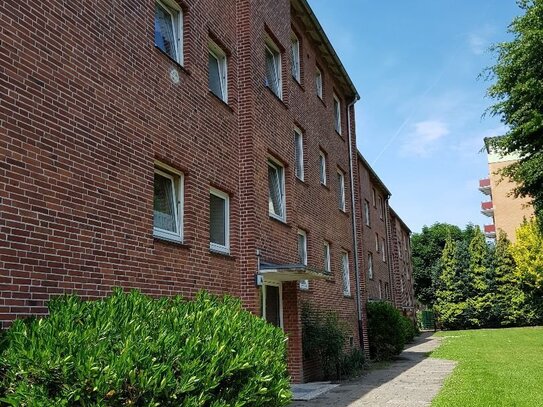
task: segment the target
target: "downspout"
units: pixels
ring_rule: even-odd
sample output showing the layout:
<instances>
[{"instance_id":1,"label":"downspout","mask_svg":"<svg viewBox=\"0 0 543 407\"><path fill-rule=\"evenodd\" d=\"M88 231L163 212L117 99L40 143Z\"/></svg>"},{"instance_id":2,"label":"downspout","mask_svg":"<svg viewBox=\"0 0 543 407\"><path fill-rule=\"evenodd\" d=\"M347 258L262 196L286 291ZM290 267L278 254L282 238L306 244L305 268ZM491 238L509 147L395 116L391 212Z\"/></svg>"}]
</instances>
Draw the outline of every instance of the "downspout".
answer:
<instances>
[{"instance_id":1,"label":"downspout","mask_svg":"<svg viewBox=\"0 0 543 407\"><path fill-rule=\"evenodd\" d=\"M354 256L354 266L355 274L356 292L357 314L358 327L361 350L364 350L362 317L362 305L360 289L360 273L359 264L358 247L356 214L355 206L354 171L352 142L351 115L351 109L360 98L357 94L354 99L347 107L348 140L349 146L349 163L350 175L351 197L351 206L352 208L351 213L353 234Z\"/></svg>"}]
</instances>

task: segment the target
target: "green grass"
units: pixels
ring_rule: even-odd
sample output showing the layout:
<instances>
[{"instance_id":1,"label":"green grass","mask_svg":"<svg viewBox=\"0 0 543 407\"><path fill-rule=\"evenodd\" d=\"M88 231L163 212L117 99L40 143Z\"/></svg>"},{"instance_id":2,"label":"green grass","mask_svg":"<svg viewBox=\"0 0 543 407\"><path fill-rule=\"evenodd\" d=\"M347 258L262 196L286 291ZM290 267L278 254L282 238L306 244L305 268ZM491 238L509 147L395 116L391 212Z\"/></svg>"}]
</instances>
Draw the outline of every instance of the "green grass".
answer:
<instances>
[{"instance_id":1,"label":"green grass","mask_svg":"<svg viewBox=\"0 0 543 407\"><path fill-rule=\"evenodd\" d=\"M529 328L521 328L441 332L436 335L444 337L442 345L432 353L432 357L459 361L453 373L446 381L444 387L432 403L433 407L453 406L458 407L499 407L518 407L523 406L530 407L543 406L543 327Z\"/></svg>"}]
</instances>

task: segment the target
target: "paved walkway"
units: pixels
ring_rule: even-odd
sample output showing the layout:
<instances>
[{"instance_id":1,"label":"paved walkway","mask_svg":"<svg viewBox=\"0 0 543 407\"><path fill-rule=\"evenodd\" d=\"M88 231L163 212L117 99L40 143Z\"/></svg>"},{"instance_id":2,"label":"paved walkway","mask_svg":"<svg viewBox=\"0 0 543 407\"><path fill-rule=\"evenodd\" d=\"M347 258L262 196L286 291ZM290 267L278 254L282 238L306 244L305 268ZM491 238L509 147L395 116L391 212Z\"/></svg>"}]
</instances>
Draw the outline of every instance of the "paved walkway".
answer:
<instances>
[{"instance_id":1,"label":"paved walkway","mask_svg":"<svg viewBox=\"0 0 543 407\"><path fill-rule=\"evenodd\" d=\"M300 401L292 403L291 407L356 407L361 406L384 407L409 407L428 406L439 391L445 378L451 373L457 362L430 358L426 355L438 346L440 338L433 337L431 333L423 333L413 344L404 350L397 360L385 368L371 371L357 379L343 383L329 392L311 401Z\"/></svg>"}]
</instances>

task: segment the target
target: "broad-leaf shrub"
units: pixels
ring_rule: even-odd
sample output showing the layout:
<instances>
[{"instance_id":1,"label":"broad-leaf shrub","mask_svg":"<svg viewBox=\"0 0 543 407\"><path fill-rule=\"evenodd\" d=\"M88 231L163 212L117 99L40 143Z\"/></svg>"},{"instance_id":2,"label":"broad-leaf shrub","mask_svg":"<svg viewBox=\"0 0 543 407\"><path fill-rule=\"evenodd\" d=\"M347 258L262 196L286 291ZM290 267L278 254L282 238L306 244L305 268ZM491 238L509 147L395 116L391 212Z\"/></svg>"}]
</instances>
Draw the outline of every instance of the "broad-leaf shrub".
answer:
<instances>
[{"instance_id":1,"label":"broad-leaf shrub","mask_svg":"<svg viewBox=\"0 0 543 407\"><path fill-rule=\"evenodd\" d=\"M369 348L371 358L375 360L389 360L401 353L405 344L405 334L403 322L403 317L397 309L389 303L384 301L378 301L367 303L368 332Z\"/></svg>"},{"instance_id":2,"label":"broad-leaf shrub","mask_svg":"<svg viewBox=\"0 0 543 407\"><path fill-rule=\"evenodd\" d=\"M184 406L188 407L265 406L286 406L290 399L290 389L285 360L285 336L283 332L243 309L239 300L229 297L216 297L202 292L192 301L175 298L152 299L136 291L128 293L117 290L110 297L96 301L84 301L74 296L60 297L49 304L50 315L46 318L15 322L5 335L3 351L0 356L0 404L15 406Z\"/></svg>"},{"instance_id":3,"label":"broad-leaf shrub","mask_svg":"<svg viewBox=\"0 0 543 407\"><path fill-rule=\"evenodd\" d=\"M401 318L402 326L404 334L404 339L405 343L411 343L418 334L415 323L414 321L407 317L402 315Z\"/></svg>"}]
</instances>

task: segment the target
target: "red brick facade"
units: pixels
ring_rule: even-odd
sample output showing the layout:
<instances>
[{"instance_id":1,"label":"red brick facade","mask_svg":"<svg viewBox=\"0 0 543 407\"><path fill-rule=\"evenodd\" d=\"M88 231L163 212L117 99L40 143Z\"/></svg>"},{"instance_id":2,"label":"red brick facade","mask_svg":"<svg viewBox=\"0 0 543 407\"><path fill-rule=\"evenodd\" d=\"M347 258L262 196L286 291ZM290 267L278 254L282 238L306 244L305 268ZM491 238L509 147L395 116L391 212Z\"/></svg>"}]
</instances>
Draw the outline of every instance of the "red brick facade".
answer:
<instances>
[{"instance_id":1,"label":"red brick facade","mask_svg":"<svg viewBox=\"0 0 543 407\"><path fill-rule=\"evenodd\" d=\"M346 347L367 347L364 311L366 288L364 257L370 242L360 215L360 201L366 195L367 175L358 175L354 113L355 90L304 0L280 1L179 1L182 18L182 66L153 44L155 1L85 2L70 5L59 0L47 0L47 7L28 0L0 3L0 180L0 321L6 326L15 318L46 313L46 302L51 296L73 292L90 299L108 295L113 287L137 288L154 296L179 294L190 298L200 289L239 296L248 309L260 316L263 312L263 288L256 283L259 263L299 264L298 231L303 230L307 237L307 267L320 273L324 268L324 241L330 245L331 278L309 281L309 290L301 290L297 281L281 282L283 328L288 335L289 367L294 382L314 377L311 364L303 365L300 314L304 301L320 309L337 311L350 328ZM182 239L173 242L158 238L153 232L154 182L156 164L168 166L182 187ZM229 197L229 253L210 251L210 187L221 191ZM228 99L224 103L208 89L208 45L212 40L226 55ZM283 221L270 217L269 159L283 169L285 213ZM266 43L272 41L281 59L281 99L266 86ZM300 83L292 76L290 47L293 32L300 42ZM304 181L296 175L295 127L303 136ZM351 293L344 295L343 256L347 257ZM323 75L323 98L318 97L315 84L316 66ZM374 213L375 230L386 238L385 222ZM326 157L326 186L320 182L321 153ZM334 96L339 101L340 131L335 131ZM343 177L343 210L340 203L340 173ZM375 288L367 287L373 299Z\"/></svg>"}]
</instances>

